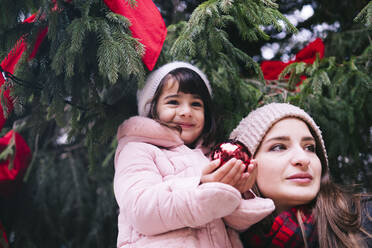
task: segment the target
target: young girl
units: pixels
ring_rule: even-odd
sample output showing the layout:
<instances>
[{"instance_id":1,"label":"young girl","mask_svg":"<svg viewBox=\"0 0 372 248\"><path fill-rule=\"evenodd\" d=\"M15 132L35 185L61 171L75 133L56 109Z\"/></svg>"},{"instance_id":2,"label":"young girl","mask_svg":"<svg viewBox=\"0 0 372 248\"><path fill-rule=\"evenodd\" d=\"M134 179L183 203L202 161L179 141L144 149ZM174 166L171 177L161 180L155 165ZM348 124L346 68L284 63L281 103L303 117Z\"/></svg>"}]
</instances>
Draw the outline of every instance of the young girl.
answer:
<instances>
[{"instance_id":1,"label":"young girl","mask_svg":"<svg viewBox=\"0 0 372 248\"><path fill-rule=\"evenodd\" d=\"M244 118L230 136L244 144L253 155L257 164L257 176L254 190L256 194L270 198L274 201L276 208L274 213L248 229L241 237L245 247L359 247L371 247L371 221L372 201L347 194L332 182L330 178L326 151L320 130L311 117L301 109L293 105L281 103L272 103L257 109Z\"/></svg>"},{"instance_id":2,"label":"young girl","mask_svg":"<svg viewBox=\"0 0 372 248\"><path fill-rule=\"evenodd\" d=\"M256 198L246 200L242 198L241 193L246 191L254 184L254 169L250 168L248 172L244 172L246 166L240 160L232 159L221 166L219 160L210 162L204 153L213 142L214 122L211 101L211 87L205 75L197 68L185 62L172 62L159 68L149 76L144 87L138 94L138 111L140 116L133 117L124 122L117 130L118 145L115 157L114 193L120 210L118 220L118 247L178 247L200 247L204 248L213 247L242 247L238 235L231 229L227 230L224 222L237 229L244 229L255 223L274 210L273 202L269 199ZM243 222L235 220L242 216L246 217Z\"/></svg>"}]
</instances>

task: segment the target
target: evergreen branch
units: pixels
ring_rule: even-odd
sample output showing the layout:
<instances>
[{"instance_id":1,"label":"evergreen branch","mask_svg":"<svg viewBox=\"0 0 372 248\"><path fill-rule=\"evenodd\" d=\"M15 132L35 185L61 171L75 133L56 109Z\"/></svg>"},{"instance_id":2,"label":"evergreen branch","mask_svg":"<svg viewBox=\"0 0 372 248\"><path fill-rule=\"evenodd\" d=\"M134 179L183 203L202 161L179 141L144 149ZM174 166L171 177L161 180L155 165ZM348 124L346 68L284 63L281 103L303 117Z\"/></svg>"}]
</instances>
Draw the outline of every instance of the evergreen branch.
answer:
<instances>
[{"instance_id":1,"label":"evergreen branch","mask_svg":"<svg viewBox=\"0 0 372 248\"><path fill-rule=\"evenodd\" d=\"M223 31L227 24L232 22L236 24L243 38L251 41L261 39L267 39L270 37L260 29L258 25L271 24L275 23L278 28L282 26L275 22L275 18L279 17L286 21L286 18L278 12L264 6L265 3L271 6L272 1L268 1L258 4L251 1L237 1L233 5L228 1L223 2L214 0L210 0L202 3L193 12L188 23L184 26L183 31L180 36L176 39L170 49L170 54L178 59L185 58L204 57L208 57L208 52L213 51L220 54L223 43L225 47L229 47L225 44L228 42L227 34ZM294 26L288 22L284 22L289 24L289 30L294 31L296 30ZM266 21L262 22L263 18L260 17L266 16ZM255 65L255 72L260 71ZM235 53L240 55L242 59L242 53Z\"/></svg>"},{"instance_id":2,"label":"evergreen branch","mask_svg":"<svg viewBox=\"0 0 372 248\"><path fill-rule=\"evenodd\" d=\"M88 1L78 1L74 2L74 7L75 7L80 10L81 14L82 17L85 18L89 17L90 11L94 1L90 1L92 0ZM87 22L87 25L89 25L89 22Z\"/></svg>"},{"instance_id":3,"label":"evergreen branch","mask_svg":"<svg viewBox=\"0 0 372 248\"><path fill-rule=\"evenodd\" d=\"M132 8L138 7L137 6L137 0L124 0L129 3Z\"/></svg>"},{"instance_id":4,"label":"evergreen branch","mask_svg":"<svg viewBox=\"0 0 372 248\"><path fill-rule=\"evenodd\" d=\"M259 37L265 40L269 39L269 36L262 31L259 27L260 19L259 14L263 15L262 13L257 5L251 2L248 2L247 5L240 4L240 6L233 9L232 13L235 18L233 18L233 23L235 23L241 35L244 40L255 41L259 40Z\"/></svg>"},{"instance_id":5,"label":"evergreen branch","mask_svg":"<svg viewBox=\"0 0 372 248\"><path fill-rule=\"evenodd\" d=\"M234 0L221 0L219 4L219 8L223 11L221 12L227 14L231 8L234 2Z\"/></svg>"},{"instance_id":6,"label":"evergreen branch","mask_svg":"<svg viewBox=\"0 0 372 248\"><path fill-rule=\"evenodd\" d=\"M32 83L21 79L13 75L13 74L3 70L3 69L0 65L0 71L2 74L6 82L8 82L10 80L16 84L20 85L20 86L36 90L40 90L40 91L44 89L39 83L33 82ZM3 108L4 112L4 114L8 112L7 109L7 103L6 103L2 93L0 97L1 99L1 104ZM64 102L79 109L83 110L87 110L87 109L76 104L66 99L65 98ZM63 99L65 97L60 93L60 95ZM3 84L2 87L6 86L6 84ZM2 89L5 90L7 89Z\"/></svg>"},{"instance_id":7,"label":"evergreen branch","mask_svg":"<svg viewBox=\"0 0 372 248\"><path fill-rule=\"evenodd\" d=\"M273 25L274 28L279 32L283 30L283 26L284 27L291 33L297 33L298 31L296 27L291 23L290 23L288 19L277 10L275 9L267 9L268 14L267 17L267 21L269 25ZM278 21L281 21L285 24L283 24L280 22Z\"/></svg>"},{"instance_id":8,"label":"evergreen branch","mask_svg":"<svg viewBox=\"0 0 372 248\"><path fill-rule=\"evenodd\" d=\"M327 74L324 70L319 70L313 75L311 79L312 85L312 91L314 95L321 95L322 93L323 84L324 85L331 85L330 80Z\"/></svg>"},{"instance_id":9,"label":"evergreen branch","mask_svg":"<svg viewBox=\"0 0 372 248\"><path fill-rule=\"evenodd\" d=\"M372 29L372 1L370 1L358 14L354 19L355 22L359 22L363 23L370 29Z\"/></svg>"},{"instance_id":10,"label":"evergreen branch","mask_svg":"<svg viewBox=\"0 0 372 248\"><path fill-rule=\"evenodd\" d=\"M114 138L111 143L110 146L111 150L107 155L103 161L102 166L105 167L111 162L114 157L116 150L115 148L117 147L117 140L118 139Z\"/></svg>"},{"instance_id":11,"label":"evergreen branch","mask_svg":"<svg viewBox=\"0 0 372 248\"><path fill-rule=\"evenodd\" d=\"M24 177L23 178L23 182L27 182L29 177L34 164L38 155L39 146L38 148L39 140L39 133L37 133L35 137L34 151L33 152L32 158L29 164Z\"/></svg>"},{"instance_id":12,"label":"evergreen branch","mask_svg":"<svg viewBox=\"0 0 372 248\"><path fill-rule=\"evenodd\" d=\"M66 29L67 33L67 34L71 35L71 40L69 50L70 53L75 54L81 54L82 50L82 43L85 37L86 32L88 28L88 23L90 22L85 19L81 18L75 18L71 23Z\"/></svg>"},{"instance_id":13,"label":"evergreen branch","mask_svg":"<svg viewBox=\"0 0 372 248\"><path fill-rule=\"evenodd\" d=\"M121 25L126 29L128 29L131 24L129 20L126 17L119 14L114 13L112 12L108 12L110 13L106 14L106 18L111 22Z\"/></svg>"},{"instance_id":14,"label":"evergreen branch","mask_svg":"<svg viewBox=\"0 0 372 248\"><path fill-rule=\"evenodd\" d=\"M85 144L81 142L80 143L64 145L57 145L59 146L54 148L54 149L58 150L58 154L69 153L70 153L77 150L78 149L83 149L85 146Z\"/></svg>"},{"instance_id":15,"label":"evergreen branch","mask_svg":"<svg viewBox=\"0 0 372 248\"><path fill-rule=\"evenodd\" d=\"M73 184L75 186L76 192L77 206L80 210L82 208L83 204L81 188L80 181L78 176L77 169L73 164L74 160L71 154L71 152L68 153L69 164L68 162L71 171Z\"/></svg>"},{"instance_id":16,"label":"evergreen branch","mask_svg":"<svg viewBox=\"0 0 372 248\"><path fill-rule=\"evenodd\" d=\"M279 6L279 5L275 3L275 0L271 1L273 0L259 0L267 6L271 8L277 9Z\"/></svg>"},{"instance_id":17,"label":"evergreen branch","mask_svg":"<svg viewBox=\"0 0 372 248\"><path fill-rule=\"evenodd\" d=\"M9 112L8 103L9 105L8 99L3 95L5 94L0 94L0 102L3 112L4 117L7 118L9 113ZM1 92L4 92L5 89L4 89L5 84L4 84L2 85L1 86Z\"/></svg>"},{"instance_id":18,"label":"evergreen branch","mask_svg":"<svg viewBox=\"0 0 372 248\"><path fill-rule=\"evenodd\" d=\"M33 83L23 80L15 76L11 73L6 71L0 66L0 72L1 72L3 77L6 82L10 79L13 82L27 88L40 90L44 88L41 85L41 84L35 82Z\"/></svg>"},{"instance_id":19,"label":"evergreen branch","mask_svg":"<svg viewBox=\"0 0 372 248\"><path fill-rule=\"evenodd\" d=\"M8 169L11 170L13 169L14 165L14 160L16 151L15 141L15 137L14 132L13 134L8 145L7 145L5 149L0 152L0 161L3 163L8 160L9 160Z\"/></svg>"},{"instance_id":20,"label":"evergreen branch","mask_svg":"<svg viewBox=\"0 0 372 248\"><path fill-rule=\"evenodd\" d=\"M66 62L65 55L64 57L65 52L68 48L68 43L70 43L66 40L65 42L64 40L58 48L53 58L51 63L51 67L55 72L56 76L61 75L64 69L64 65Z\"/></svg>"}]
</instances>

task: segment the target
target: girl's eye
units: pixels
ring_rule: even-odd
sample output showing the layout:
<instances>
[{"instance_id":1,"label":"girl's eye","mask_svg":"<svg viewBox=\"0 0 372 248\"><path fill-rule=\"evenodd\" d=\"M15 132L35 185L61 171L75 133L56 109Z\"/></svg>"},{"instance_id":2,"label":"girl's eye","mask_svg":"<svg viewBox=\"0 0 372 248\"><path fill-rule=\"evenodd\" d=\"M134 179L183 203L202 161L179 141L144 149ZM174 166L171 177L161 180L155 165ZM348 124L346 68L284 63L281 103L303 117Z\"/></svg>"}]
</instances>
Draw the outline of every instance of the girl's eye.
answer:
<instances>
[{"instance_id":1,"label":"girl's eye","mask_svg":"<svg viewBox=\"0 0 372 248\"><path fill-rule=\"evenodd\" d=\"M170 100L165 103L167 104L174 105L178 105L178 101L176 100Z\"/></svg>"},{"instance_id":2,"label":"girl's eye","mask_svg":"<svg viewBox=\"0 0 372 248\"><path fill-rule=\"evenodd\" d=\"M315 152L316 150L315 145L314 144L310 144L305 146L305 150L312 152Z\"/></svg>"},{"instance_id":3,"label":"girl's eye","mask_svg":"<svg viewBox=\"0 0 372 248\"><path fill-rule=\"evenodd\" d=\"M270 151L279 151L287 149L285 148L287 147L283 144L276 144L270 147Z\"/></svg>"},{"instance_id":4,"label":"girl's eye","mask_svg":"<svg viewBox=\"0 0 372 248\"><path fill-rule=\"evenodd\" d=\"M192 102L192 104L190 105L197 107L203 107L203 104L202 103L198 101L199 102Z\"/></svg>"}]
</instances>

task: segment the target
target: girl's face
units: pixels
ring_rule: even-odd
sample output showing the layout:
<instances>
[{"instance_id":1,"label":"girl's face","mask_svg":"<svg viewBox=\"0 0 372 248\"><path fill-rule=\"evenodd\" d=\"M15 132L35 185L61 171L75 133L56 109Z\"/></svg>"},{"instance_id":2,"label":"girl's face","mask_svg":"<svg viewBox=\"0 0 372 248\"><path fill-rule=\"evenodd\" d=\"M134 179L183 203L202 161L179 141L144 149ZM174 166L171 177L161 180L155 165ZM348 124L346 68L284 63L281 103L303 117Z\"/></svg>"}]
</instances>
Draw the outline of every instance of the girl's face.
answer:
<instances>
[{"instance_id":1,"label":"girl's face","mask_svg":"<svg viewBox=\"0 0 372 248\"><path fill-rule=\"evenodd\" d=\"M192 144L202 133L205 121L204 114L204 103L197 95L178 92L179 85L177 81L172 78L165 83L157 103L156 109L159 119L167 124L180 126L182 130L181 134L181 138L186 145Z\"/></svg>"},{"instance_id":2,"label":"girl's face","mask_svg":"<svg viewBox=\"0 0 372 248\"><path fill-rule=\"evenodd\" d=\"M265 136L255 157L257 161L257 184L260 191L264 196L272 199L276 206L277 214L292 207L308 203L315 198L320 188L321 171L322 171L321 163L315 151L316 143L307 125L299 119L295 118L286 118L276 123Z\"/></svg>"}]
</instances>

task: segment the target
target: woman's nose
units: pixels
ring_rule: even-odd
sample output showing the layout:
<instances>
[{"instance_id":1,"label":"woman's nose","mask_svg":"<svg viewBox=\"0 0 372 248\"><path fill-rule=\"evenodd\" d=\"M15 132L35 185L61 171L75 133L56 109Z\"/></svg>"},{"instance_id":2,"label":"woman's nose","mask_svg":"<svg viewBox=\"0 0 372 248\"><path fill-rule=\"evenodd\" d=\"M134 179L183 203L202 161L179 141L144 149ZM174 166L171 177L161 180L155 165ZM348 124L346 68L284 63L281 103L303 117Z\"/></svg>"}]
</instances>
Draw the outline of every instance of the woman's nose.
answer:
<instances>
[{"instance_id":1,"label":"woman's nose","mask_svg":"<svg viewBox=\"0 0 372 248\"><path fill-rule=\"evenodd\" d=\"M308 154L306 152L302 147L298 147L292 151L291 164L294 166L305 166L307 167L310 163L310 158Z\"/></svg>"}]
</instances>

